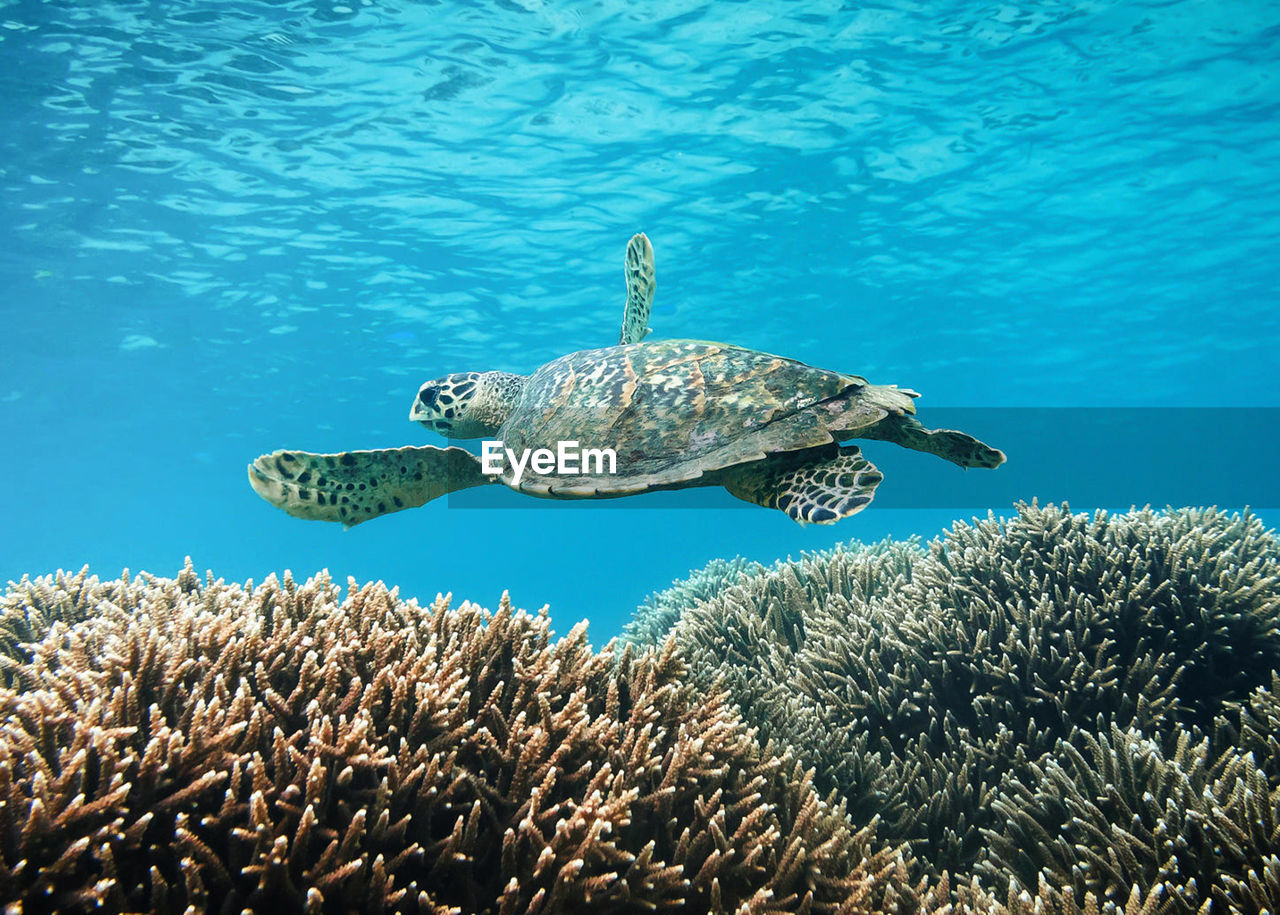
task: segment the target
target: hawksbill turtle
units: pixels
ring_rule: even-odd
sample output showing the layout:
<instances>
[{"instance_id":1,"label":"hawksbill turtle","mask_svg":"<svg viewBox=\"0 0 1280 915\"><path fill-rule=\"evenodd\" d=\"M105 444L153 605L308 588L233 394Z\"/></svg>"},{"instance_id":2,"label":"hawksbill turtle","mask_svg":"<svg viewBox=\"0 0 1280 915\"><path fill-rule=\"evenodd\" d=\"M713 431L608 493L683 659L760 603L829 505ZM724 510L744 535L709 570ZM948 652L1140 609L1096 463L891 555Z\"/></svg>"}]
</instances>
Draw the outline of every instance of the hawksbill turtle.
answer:
<instances>
[{"instance_id":1,"label":"hawksbill turtle","mask_svg":"<svg viewBox=\"0 0 1280 915\"><path fill-rule=\"evenodd\" d=\"M267 501L294 516L353 525L471 487L501 483L534 496L562 499L607 498L659 490L720 485L741 500L782 511L799 523L833 523L866 507L883 476L848 439L884 440L944 458L963 467L997 467L1006 455L960 431L927 429L914 418L914 390L871 384L864 377L816 368L788 358L725 344L687 340L644 342L655 289L653 249L645 234L636 234L625 249L626 300L619 344L562 355L527 376L498 371L454 373L423 383L414 399L409 418L450 439L494 438L513 456L573 443L602 455L612 448L617 463L610 469L601 458L560 473L546 472L547 463L509 461L496 473L487 473L481 459L461 447L417 446L327 454L283 450L260 456L248 467L251 486Z\"/></svg>"}]
</instances>

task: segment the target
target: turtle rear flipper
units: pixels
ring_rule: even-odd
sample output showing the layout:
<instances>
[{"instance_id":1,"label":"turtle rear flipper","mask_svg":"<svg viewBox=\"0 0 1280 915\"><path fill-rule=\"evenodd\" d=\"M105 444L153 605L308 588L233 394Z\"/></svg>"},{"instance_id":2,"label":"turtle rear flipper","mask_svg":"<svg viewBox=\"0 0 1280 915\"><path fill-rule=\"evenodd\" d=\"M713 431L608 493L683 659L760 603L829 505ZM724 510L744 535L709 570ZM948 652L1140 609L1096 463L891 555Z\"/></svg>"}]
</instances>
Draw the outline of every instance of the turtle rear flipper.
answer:
<instances>
[{"instance_id":1,"label":"turtle rear flipper","mask_svg":"<svg viewBox=\"0 0 1280 915\"><path fill-rule=\"evenodd\" d=\"M463 448L423 446L324 454L282 450L261 456L248 466L249 482L264 500L298 518L339 522L347 528L372 518L417 506L451 492L495 482L495 478L483 475L479 461Z\"/></svg>"},{"instance_id":2,"label":"turtle rear flipper","mask_svg":"<svg viewBox=\"0 0 1280 915\"><path fill-rule=\"evenodd\" d=\"M886 440L911 449L933 454L963 467L995 468L1006 461L1004 453L965 433L954 430L932 430L925 427L912 416L891 414L875 425L859 430L857 434L858 438Z\"/></svg>"},{"instance_id":3,"label":"turtle rear flipper","mask_svg":"<svg viewBox=\"0 0 1280 915\"><path fill-rule=\"evenodd\" d=\"M649 333L648 319L650 315L656 285L653 247L644 233L638 233L629 240L625 255L626 300L619 345L638 343Z\"/></svg>"},{"instance_id":4,"label":"turtle rear flipper","mask_svg":"<svg viewBox=\"0 0 1280 915\"><path fill-rule=\"evenodd\" d=\"M736 498L768 508L777 508L802 525L808 523L830 524L861 511L872 501L875 489L884 477L863 455L856 446L833 447L795 454L781 454L734 470L726 474L724 485Z\"/></svg>"}]
</instances>

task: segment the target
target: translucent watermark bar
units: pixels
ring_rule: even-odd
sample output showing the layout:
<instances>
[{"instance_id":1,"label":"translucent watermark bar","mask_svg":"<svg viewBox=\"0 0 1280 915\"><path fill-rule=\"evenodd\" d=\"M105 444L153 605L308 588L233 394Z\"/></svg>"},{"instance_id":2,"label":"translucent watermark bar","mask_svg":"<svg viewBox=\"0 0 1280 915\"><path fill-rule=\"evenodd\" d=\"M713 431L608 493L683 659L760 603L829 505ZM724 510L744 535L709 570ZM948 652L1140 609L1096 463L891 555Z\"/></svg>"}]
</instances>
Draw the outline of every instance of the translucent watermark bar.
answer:
<instances>
[{"instance_id":1,"label":"translucent watermark bar","mask_svg":"<svg viewBox=\"0 0 1280 915\"><path fill-rule=\"evenodd\" d=\"M1005 452L1008 462L998 468L964 470L933 455L911 451L888 442L851 440L884 475L871 508L924 509L1006 509L1015 501L1068 502L1074 507L1150 505L1280 508L1280 408L927 408L918 417L933 429L960 429ZM760 509L735 499L718 486L589 501L590 506L619 509L670 508ZM502 486L486 486L449 495L450 507L548 510L570 503L513 492ZM625 461L619 461L618 475L627 474Z\"/></svg>"}]
</instances>

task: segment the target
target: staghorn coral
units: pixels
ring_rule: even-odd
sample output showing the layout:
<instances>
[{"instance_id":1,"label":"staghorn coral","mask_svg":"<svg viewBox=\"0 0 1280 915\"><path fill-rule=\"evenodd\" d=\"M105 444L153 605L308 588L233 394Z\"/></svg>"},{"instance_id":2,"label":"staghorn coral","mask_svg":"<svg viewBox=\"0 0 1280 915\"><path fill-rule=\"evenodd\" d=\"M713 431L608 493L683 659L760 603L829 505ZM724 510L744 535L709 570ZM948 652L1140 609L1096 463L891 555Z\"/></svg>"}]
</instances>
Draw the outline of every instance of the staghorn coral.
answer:
<instances>
[{"instance_id":1,"label":"staghorn coral","mask_svg":"<svg viewBox=\"0 0 1280 915\"><path fill-rule=\"evenodd\" d=\"M963 901L960 908L997 915L1098 915L1103 912L1119 915L1157 915L1166 908L1160 887L1143 893L1136 885L1122 903L1110 902L1100 903L1094 893L1084 893L1078 903L1076 895L1070 888L1062 888L1051 883L1042 876L1039 880L1035 897L1015 885L1010 887L1005 902L1001 903L976 884L958 887L958 896Z\"/></svg>"},{"instance_id":2,"label":"staghorn coral","mask_svg":"<svg viewBox=\"0 0 1280 915\"><path fill-rule=\"evenodd\" d=\"M1259 686L1245 702L1232 703L1218 721L1212 745L1224 749L1224 758L1233 755L1243 758L1238 764L1248 776L1245 784L1232 790L1231 802L1238 814L1234 822L1249 832L1243 837L1228 829L1228 842L1238 861L1246 857L1234 849L1242 845L1256 849L1243 873L1221 873L1222 890L1214 897L1228 899L1236 909L1247 912L1280 911L1280 801L1276 789L1280 784L1280 672L1273 672L1269 686Z\"/></svg>"},{"instance_id":3,"label":"staghorn coral","mask_svg":"<svg viewBox=\"0 0 1280 915\"><path fill-rule=\"evenodd\" d=\"M648 596L636 610L624 629L623 639L634 644L651 645L660 642L686 609L716 596L730 586L739 583L744 579L765 572L763 565L739 557L728 560L714 559L701 569L690 572L688 578L674 582L671 587Z\"/></svg>"},{"instance_id":4,"label":"staghorn coral","mask_svg":"<svg viewBox=\"0 0 1280 915\"><path fill-rule=\"evenodd\" d=\"M1073 888L1057 885L1041 874L1035 895L1011 883L1003 901L973 878L952 887L949 875L945 874L916 897L921 911L937 915L1048 915L1101 915L1104 911L1110 915L1158 915L1165 908L1160 887L1144 892L1135 886L1123 903L1101 902L1095 894L1087 892L1078 898Z\"/></svg>"},{"instance_id":5,"label":"staghorn coral","mask_svg":"<svg viewBox=\"0 0 1280 915\"><path fill-rule=\"evenodd\" d=\"M865 594L878 593L891 586L885 575L908 574L912 564L922 553L917 537L904 541L883 540L873 544L851 543L838 545L827 551L804 553L797 562L779 561L770 568L738 557L728 560L716 559L665 590L649 596L634 612L624 631L624 638L631 643L644 646L659 644L686 612L703 603L719 598L727 593L741 594L743 587L763 578L762 586L768 593L774 625L786 627L786 621L796 619L778 601L785 598L785 590L774 583L778 575L786 576L797 568L805 570L805 580L813 579L813 595L841 593L847 588L857 588ZM827 581L826 576L838 576L842 573L862 578L847 584L837 577ZM745 594L754 593L748 586Z\"/></svg>"},{"instance_id":6,"label":"staghorn coral","mask_svg":"<svg viewBox=\"0 0 1280 915\"><path fill-rule=\"evenodd\" d=\"M1054 752L1009 779L994 807L1007 821L1002 831L988 831L993 854L983 867L994 873L1012 873L1029 884L1039 873L1075 890L1120 903L1133 886L1161 894L1163 911L1196 912L1212 899L1223 912L1273 912L1280 901L1275 863L1280 852L1280 786L1270 786L1251 755L1229 750L1214 759L1208 739L1175 727L1163 736L1163 745L1137 731L1112 727L1109 735L1094 735L1081 731L1059 743Z\"/></svg>"},{"instance_id":7,"label":"staghorn coral","mask_svg":"<svg viewBox=\"0 0 1280 915\"><path fill-rule=\"evenodd\" d=\"M839 631L841 637L872 650L881 633L870 607L909 582L915 565L924 555L917 543L885 541L872 545L854 544L784 563L724 590L719 597L689 610L673 632L678 643L690 659L692 672L704 683L721 682L763 739L794 747L817 772L816 781L822 791L839 790L855 804L854 817L864 822L878 812L893 816L876 787L882 768L872 754L849 751L851 745L865 743L865 737L841 726L797 687L797 678L805 675L799 666L810 657L802 647L830 626ZM845 656L856 664L858 651L851 651Z\"/></svg>"},{"instance_id":8,"label":"staghorn coral","mask_svg":"<svg viewBox=\"0 0 1280 915\"><path fill-rule=\"evenodd\" d=\"M91 617L99 603L104 601L112 603L128 599L129 589L128 570L124 572L121 580L102 582L90 576L87 566L74 575L59 570L54 576L32 579L26 576L0 596L0 677L5 685L14 686L13 676L23 663L30 660L31 654L23 645L40 640L55 621L74 623Z\"/></svg>"},{"instance_id":9,"label":"staghorn coral","mask_svg":"<svg viewBox=\"0 0 1280 915\"><path fill-rule=\"evenodd\" d=\"M547 618L514 611L505 598L494 614L471 605L421 607L378 585L339 589L322 576L299 586L287 575L253 588L198 579L189 563L175 581L151 577L103 584L83 576L26 580L10 589L3 606L42 638L10 652L10 688L0 689L0 893L24 911L242 911L482 912L667 911L851 912L910 906L919 892L903 882L911 866L898 852L871 849L871 829L855 832L838 805L820 799L795 761L761 750L719 692L694 691L673 648L643 655L588 648L584 624L553 643Z\"/></svg>"},{"instance_id":10,"label":"staghorn coral","mask_svg":"<svg viewBox=\"0 0 1280 915\"><path fill-rule=\"evenodd\" d=\"M1080 515L1052 506L1021 505L1016 518L957 525L921 556L898 563L842 555L780 566L686 612L673 633L702 683L724 682L746 717L765 736L795 748L805 764L815 766L818 788L845 794L857 819L882 815L886 840L909 842L933 873L979 874L997 888L1016 875L1022 886L1036 886L1035 862L1047 866L1053 856L1023 837L1030 864L1003 859L985 867L991 836L999 836L1018 784L1034 784L1033 767L1062 745L1109 733L1112 726L1154 734L1209 728L1280 667L1280 550L1255 518L1206 510ZM1126 905L1136 884L1145 906L1156 884L1133 870L1117 872L1104 883L1058 880L1079 900L1083 889L1113 905ZM1175 906L1176 894L1162 890L1161 906Z\"/></svg>"}]
</instances>

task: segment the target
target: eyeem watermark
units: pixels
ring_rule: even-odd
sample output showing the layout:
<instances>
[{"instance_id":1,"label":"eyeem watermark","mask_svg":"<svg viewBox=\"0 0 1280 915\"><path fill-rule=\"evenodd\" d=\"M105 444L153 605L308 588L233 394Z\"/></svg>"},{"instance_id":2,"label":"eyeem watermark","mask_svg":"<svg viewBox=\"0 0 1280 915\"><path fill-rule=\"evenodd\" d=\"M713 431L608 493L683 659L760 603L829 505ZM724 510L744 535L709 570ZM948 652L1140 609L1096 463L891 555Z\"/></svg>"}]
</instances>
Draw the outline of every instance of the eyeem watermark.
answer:
<instances>
[{"instance_id":1,"label":"eyeem watermark","mask_svg":"<svg viewBox=\"0 0 1280 915\"><path fill-rule=\"evenodd\" d=\"M617 474L617 455L614 449L579 448L579 441L571 440L558 442L555 450L544 448L531 450L526 448L518 454L507 448L501 440L486 440L482 442L481 456L482 472L488 475L500 476L503 472L504 457L513 469L512 485L519 485L526 467L536 474L566 476L584 474Z\"/></svg>"}]
</instances>

